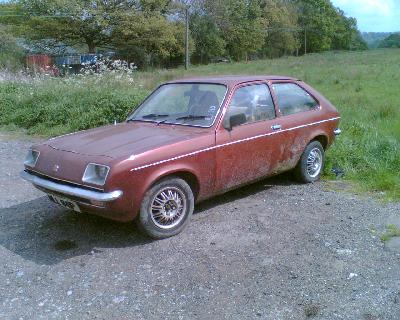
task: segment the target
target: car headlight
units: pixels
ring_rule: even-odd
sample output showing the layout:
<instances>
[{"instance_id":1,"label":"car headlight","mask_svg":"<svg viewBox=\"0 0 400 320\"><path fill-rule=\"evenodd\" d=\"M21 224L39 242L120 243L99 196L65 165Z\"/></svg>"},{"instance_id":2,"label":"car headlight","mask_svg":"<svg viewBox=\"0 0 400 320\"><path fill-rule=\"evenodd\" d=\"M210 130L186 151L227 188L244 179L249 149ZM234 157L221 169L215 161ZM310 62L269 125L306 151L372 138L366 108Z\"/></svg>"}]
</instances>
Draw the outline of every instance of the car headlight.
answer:
<instances>
[{"instance_id":1,"label":"car headlight","mask_svg":"<svg viewBox=\"0 0 400 320\"><path fill-rule=\"evenodd\" d=\"M24 165L31 167L33 167L35 166L39 156L40 152L35 150L30 149L28 152L28 153L24 162Z\"/></svg>"},{"instance_id":2,"label":"car headlight","mask_svg":"<svg viewBox=\"0 0 400 320\"><path fill-rule=\"evenodd\" d=\"M108 174L110 169L108 166L93 163L89 163L86 168L82 179L83 182L102 186L103 185L104 185Z\"/></svg>"}]
</instances>

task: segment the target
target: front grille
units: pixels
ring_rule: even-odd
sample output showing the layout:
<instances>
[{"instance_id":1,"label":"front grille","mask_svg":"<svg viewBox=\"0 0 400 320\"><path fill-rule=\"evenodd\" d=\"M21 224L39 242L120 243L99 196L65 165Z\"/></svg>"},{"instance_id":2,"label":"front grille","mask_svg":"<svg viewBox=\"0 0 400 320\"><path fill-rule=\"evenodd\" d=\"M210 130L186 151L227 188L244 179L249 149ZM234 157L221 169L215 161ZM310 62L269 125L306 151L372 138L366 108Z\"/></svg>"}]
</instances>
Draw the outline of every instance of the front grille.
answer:
<instances>
[{"instance_id":1,"label":"front grille","mask_svg":"<svg viewBox=\"0 0 400 320\"><path fill-rule=\"evenodd\" d=\"M77 187L88 190L93 191L102 191L104 190L100 189L83 185L76 183L71 182L51 177L32 170L26 169L26 170L28 173L43 179L54 182L55 183L68 186Z\"/></svg>"}]
</instances>

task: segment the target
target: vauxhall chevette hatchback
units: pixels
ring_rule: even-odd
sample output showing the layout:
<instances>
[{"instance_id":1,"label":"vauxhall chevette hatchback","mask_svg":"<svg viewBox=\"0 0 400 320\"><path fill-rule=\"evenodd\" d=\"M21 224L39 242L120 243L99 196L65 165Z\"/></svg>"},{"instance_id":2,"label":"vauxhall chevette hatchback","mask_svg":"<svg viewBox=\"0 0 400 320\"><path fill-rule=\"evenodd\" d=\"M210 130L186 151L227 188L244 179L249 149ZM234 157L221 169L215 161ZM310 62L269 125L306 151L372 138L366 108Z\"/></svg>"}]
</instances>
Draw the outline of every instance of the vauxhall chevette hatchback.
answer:
<instances>
[{"instance_id":1,"label":"vauxhall chevette hatchback","mask_svg":"<svg viewBox=\"0 0 400 320\"><path fill-rule=\"evenodd\" d=\"M130 114L124 122L62 136L32 146L28 153L21 176L48 195L52 201L71 210L96 214L111 219L125 222L135 220L143 231L153 238L163 238L175 235L182 231L188 223L193 212L195 203L257 180L292 169L300 181L307 183L319 180L324 163L324 153L340 132L338 126L340 117L334 106L320 94L302 81L293 78L278 76L225 76L221 77L176 80L161 85L145 99L143 103Z\"/></svg>"}]
</instances>

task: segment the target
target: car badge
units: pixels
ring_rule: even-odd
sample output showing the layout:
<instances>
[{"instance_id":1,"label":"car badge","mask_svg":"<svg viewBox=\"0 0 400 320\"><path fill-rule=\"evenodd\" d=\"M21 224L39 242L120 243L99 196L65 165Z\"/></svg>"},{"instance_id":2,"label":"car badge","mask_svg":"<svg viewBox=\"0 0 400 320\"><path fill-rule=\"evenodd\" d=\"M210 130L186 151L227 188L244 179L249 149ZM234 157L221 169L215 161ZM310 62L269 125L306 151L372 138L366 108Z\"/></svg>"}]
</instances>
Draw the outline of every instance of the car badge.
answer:
<instances>
[{"instance_id":1,"label":"car badge","mask_svg":"<svg viewBox=\"0 0 400 320\"><path fill-rule=\"evenodd\" d=\"M56 163L53 167L53 171L56 172L58 172L60 168L61 167L57 164Z\"/></svg>"}]
</instances>

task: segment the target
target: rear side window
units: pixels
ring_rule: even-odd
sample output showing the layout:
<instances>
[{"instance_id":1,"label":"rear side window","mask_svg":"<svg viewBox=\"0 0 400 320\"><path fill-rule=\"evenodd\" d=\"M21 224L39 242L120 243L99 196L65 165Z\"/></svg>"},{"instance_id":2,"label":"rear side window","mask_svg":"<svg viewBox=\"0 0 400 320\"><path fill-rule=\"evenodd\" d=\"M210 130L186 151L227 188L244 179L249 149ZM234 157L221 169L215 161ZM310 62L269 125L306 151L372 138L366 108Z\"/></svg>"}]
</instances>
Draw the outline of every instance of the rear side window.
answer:
<instances>
[{"instance_id":1,"label":"rear side window","mask_svg":"<svg viewBox=\"0 0 400 320\"><path fill-rule=\"evenodd\" d=\"M230 116L243 113L246 117L246 123L250 123L264 120L273 119L275 118L275 110L273 102L268 86L264 84L255 84L242 87L236 90L233 96L230 104L228 108L227 114L225 119L229 119Z\"/></svg>"},{"instance_id":2,"label":"rear side window","mask_svg":"<svg viewBox=\"0 0 400 320\"><path fill-rule=\"evenodd\" d=\"M318 106L318 102L307 92L299 86L295 84L291 83L277 83L272 86L276 95L280 110L282 115L289 115L301 112L312 110Z\"/></svg>"}]
</instances>

